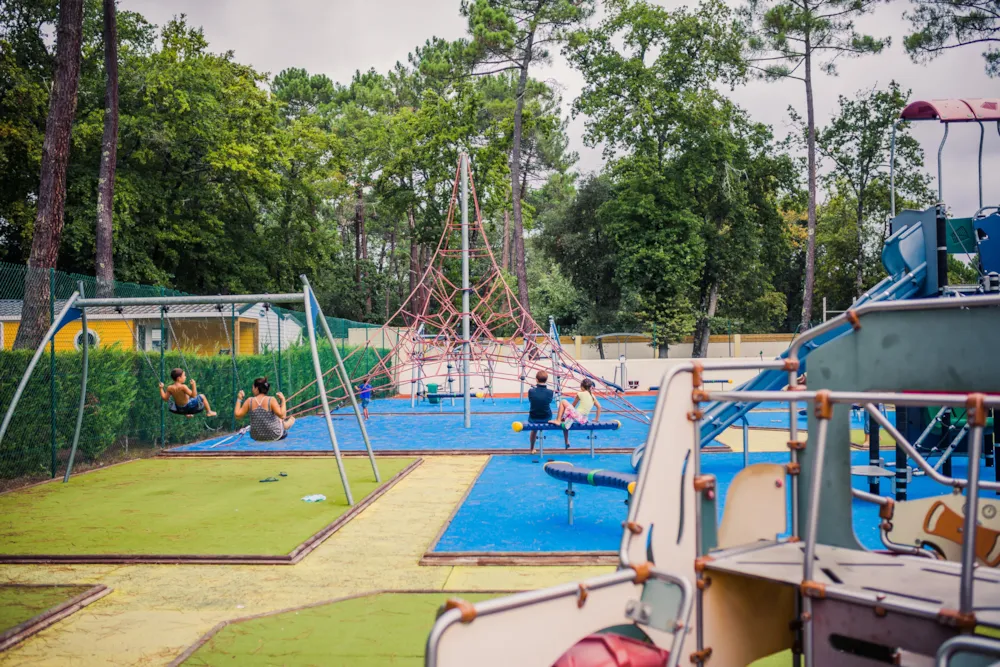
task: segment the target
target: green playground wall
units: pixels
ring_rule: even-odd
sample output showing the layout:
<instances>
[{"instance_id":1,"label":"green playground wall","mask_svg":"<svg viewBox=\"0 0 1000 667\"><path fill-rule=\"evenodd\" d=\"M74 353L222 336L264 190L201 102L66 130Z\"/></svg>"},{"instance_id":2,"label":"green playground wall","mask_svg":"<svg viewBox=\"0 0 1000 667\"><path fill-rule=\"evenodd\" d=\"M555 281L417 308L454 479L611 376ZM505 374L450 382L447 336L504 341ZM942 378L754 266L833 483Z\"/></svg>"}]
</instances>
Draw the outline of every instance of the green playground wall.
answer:
<instances>
[{"instance_id":1,"label":"green playground wall","mask_svg":"<svg viewBox=\"0 0 1000 667\"><path fill-rule=\"evenodd\" d=\"M146 352L118 344L90 348L86 405L75 469L80 470L153 454L164 447L196 441L228 433L242 425L232 417L236 391L249 392L253 378L268 375L274 394L279 388L289 399L289 407L308 408L319 405L309 344L299 342L273 354L204 356L164 350L161 364L168 384L170 368L184 367L219 415L213 419L200 415L191 419L170 414L159 396L161 353L157 350ZM0 491L60 475L65 471L80 397L82 351L54 351L48 348L32 374L0 449ZM352 380L367 374L389 351L372 345L363 349L345 344L348 330L374 326L337 318L327 318L335 337L344 334L337 346ZM0 418L6 410L35 350L8 349L0 349ZM70 297L78 280L84 280L87 296L95 296L95 278L46 271L35 274L49 283L52 311L56 301ZM24 267L0 263L0 304L21 299L29 270ZM115 296L133 297L183 294L158 287L116 283ZM334 368L335 357L328 341L320 339L318 347L322 367L326 372ZM324 377L329 394L343 397L344 389L335 372ZM391 392L388 377L373 381L376 391ZM275 308L294 317L300 313Z\"/></svg>"}]
</instances>

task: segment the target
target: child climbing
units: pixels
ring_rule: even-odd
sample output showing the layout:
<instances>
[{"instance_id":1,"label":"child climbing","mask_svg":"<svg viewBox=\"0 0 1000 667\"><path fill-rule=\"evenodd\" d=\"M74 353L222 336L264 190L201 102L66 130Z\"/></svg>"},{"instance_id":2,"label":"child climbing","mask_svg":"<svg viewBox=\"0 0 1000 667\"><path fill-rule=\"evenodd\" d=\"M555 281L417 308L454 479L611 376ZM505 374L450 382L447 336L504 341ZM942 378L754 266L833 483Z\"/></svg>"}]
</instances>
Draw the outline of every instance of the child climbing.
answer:
<instances>
[{"instance_id":1,"label":"child climbing","mask_svg":"<svg viewBox=\"0 0 1000 667\"><path fill-rule=\"evenodd\" d=\"M169 411L173 413L186 416L190 418L204 410L207 417L214 417L217 413L212 410L206 396L197 392L196 382L192 379L188 387L186 373L182 368L175 368L171 370L170 375L173 381L170 385L165 387L164 383L159 383L160 398L165 402L170 401Z\"/></svg>"},{"instance_id":2,"label":"child climbing","mask_svg":"<svg viewBox=\"0 0 1000 667\"><path fill-rule=\"evenodd\" d=\"M373 388L369 381L365 380L362 384L357 387L359 391L358 398L361 402L361 408L362 408L365 420L369 419L368 407L371 401L372 390Z\"/></svg>"},{"instance_id":3,"label":"child climbing","mask_svg":"<svg viewBox=\"0 0 1000 667\"><path fill-rule=\"evenodd\" d=\"M281 440L287 437L288 431L295 422L295 418L287 416L287 405L285 396L279 391L274 398L268 395L270 387L267 377L261 377L254 380L252 390L252 397L243 402L244 391L239 392L234 410L234 416L238 419L250 414L250 435L253 440L261 442L268 442Z\"/></svg>"},{"instance_id":4,"label":"child climbing","mask_svg":"<svg viewBox=\"0 0 1000 667\"><path fill-rule=\"evenodd\" d=\"M569 439L569 430L574 422L582 425L588 423L589 413L595 405L597 409L596 420L600 421L602 407L592 392L594 385L593 381L588 378L582 380L580 389L571 405L565 398L560 402L557 415L555 420L548 422L562 427L567 450L570 446Z\"/></svg>"},{"instance_id":5,"label":"child climbing","mask_svg":"<svg viewBox=\"0 0 1000 667\"><path fill-rule=\"evenodd\" d=\"M528 393L529 405L529 413L528 418L529 422L540 422L545 423L552 419L551 405L554 394L547 386L548 374L543 370L539 370L536 374L536 386L529 389ZM530 453L534 452L536 441L537 431L531 430L529 434Z\"/></svg>"}]
</instances>

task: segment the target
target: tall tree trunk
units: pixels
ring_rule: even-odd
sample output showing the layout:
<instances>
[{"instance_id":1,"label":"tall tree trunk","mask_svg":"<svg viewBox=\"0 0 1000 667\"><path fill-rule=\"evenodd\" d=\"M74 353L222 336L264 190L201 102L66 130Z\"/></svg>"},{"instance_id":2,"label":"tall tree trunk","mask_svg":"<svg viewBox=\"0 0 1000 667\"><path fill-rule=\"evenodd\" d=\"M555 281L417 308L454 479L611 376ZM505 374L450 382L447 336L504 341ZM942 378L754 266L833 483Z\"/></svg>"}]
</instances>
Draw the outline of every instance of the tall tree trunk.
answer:
<instances>
[{"instance_id":1,"label":"tall tree trunk","mask_svg":"<svg viewBox=\"0 0 1000 667\"><path fill-rule=\"evenodd\" d=\"M856 230L858 249L857 263L855 281L856 293L856 297L861 297L864 287L864 254L863 221L864 217L863 196L863 189L858 197L857 210Z\"/></svg>"},{"instance_id":2,"label":"tall tree trunk","mask_svg":"<svg viewBox=\"0 0 1000 667\"><path fill-rule=\"evenodd\" d=\"M509 270L510 264L510 218L509 211L505 209L504 212L504 219L502 237L502 253L501 268L505 271Z\"/></svg>"},{"instance_id":3,"label":"tall tree trunk","mask_svg":"<svg viewBox=\"0 0 1000 667\"><path fill-rule=\"evenodd\" d=\"M355 252L355 279L356 287L361 295L365 292L363 283L362 264L365 243L364 220L364 212L363 191L362 187L359 183L356 187L356 198L354 222ZM366 305L370 306L370 301Z\"/></svg>"},{"instance_id":4,"label":"tall tree trunk","mask_svg":"<svg viewBox=\"0 0 1000 667\"><path fill-rule=\"evenodd\" d=\"M373 290L370 277L369 246L368 242L366 221L362 209L361 235L362 233L361 244L362 274L365 299L365 316L371 315L373 299L372 294ZM376 215L373 211L373 219L376 219Z\"/></svg>"},{"instance_id":5,"label":"tall tree trunk","mask_svg":"<svg viewBox=\"0 0 1000 667\"><path fill-rule=\"evenodd\" d=\"M816 136L811 61L812 56L810 38L807 33L805 40L804 74L807 106L807 142L808 188L807 244L802 309L799 329L806 330L811 325L815 278L815 255L817 175L816 160Z\"/></svg>"},{"instance_id":6,"label":"tall tree trunk","mask_svg":"<svg viewBox=\"0 0 1000 667\"><path fill-rule=\"evenodd\" d=\"M719 280L712 280L707 290L703 290L700 306L700 315L695 327L692 357L697 358L707 357L710 339L710 320L716 314L719 296Z\"/></svg>"},{"instance_id":7,"label":"tall tree trunk","mask_svg":"<svg viewBox=\"0 0 1000 667\"><path fill-rule=\"evenodd\" d=\"M20 324L13 348L36 348L46 332L49 308L49 284L45 269L54 268L57 261L63 225L66 190L66 172L69 154L72 125L76 107L81 57L83 0L61 0L59 7L56 52L56 66L50 96L50 102L41 161L41 172L35 224L25 283L25 293Z\"/></svg>"},{"instance_id":8,"label":"tall tree trunk","mask_svg":"<svg viewBox=\"0 0 1000 667\"><path fill-rule=\"evenodd\" d=\"M396 252L396 236L398 219L394 219L390 233L389 248L389 261L390 271L393 282L398 284L398 268ZM390 315L389 309L390 297L389 299L390 287L388 283L385 288L385 297L384 301L385 321L387 322Z\"/></svg>"},{"instance_id":9,"label":"tall tree trunk","mask_svg":"<svg viewBox=\"0 0 1000 667\"><path fill-rule=\"evenodd\" d=\"M531 63L534 38L534 30L528 33L524 59L520 66L520 74L516 92L516 99L513 122L513 142L510 161L512 192L513 230L513 259L518 286L517 292L522 312L522 323L530 318L530 309L524 240L521 193L521 179L520 166L524 96L528 75L528 68Z\"/></svg>"},{"instance_id":10,"label":"tall tree trunk","mask_svg":"<svg viewBox=\"0 0 1000 667\"><path fill-rule=\"evenodd\" d=\"M99 296L108 297L113 296L114 286L113 242L113 208L119 117L118 90L118 59L116 13L116 0L103 0L104 27L103 32L106 77L105 110L100 169L97 194L96 262L97 292Z\"/></svg>"}]
</instances>

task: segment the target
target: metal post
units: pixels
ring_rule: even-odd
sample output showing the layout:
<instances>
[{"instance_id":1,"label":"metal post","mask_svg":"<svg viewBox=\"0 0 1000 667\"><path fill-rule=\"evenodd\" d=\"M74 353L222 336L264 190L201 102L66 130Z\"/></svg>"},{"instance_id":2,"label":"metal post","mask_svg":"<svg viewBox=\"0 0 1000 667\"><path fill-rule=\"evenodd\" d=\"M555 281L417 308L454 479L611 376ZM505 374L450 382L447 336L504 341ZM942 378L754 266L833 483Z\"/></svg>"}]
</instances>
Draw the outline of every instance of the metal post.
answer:
<instances>
[{"instance_id":1,"label":"metal post","mask_svg":"<svg viewBox=\"0 0 1000 667\"><path fill-rule=\"evenodd\" d=\"M3 420L0 424L0 444L1 444L8 428L14 412L35 367L49 342L57 331L57 325L74 305L79 295L75 291L51 324L29 363L17 387L5 414Z\"/></svg>"},{"instance_id":2,"label":"metal post","mask_svg":"<svg viewBox=\"0 0 1000 667\"><path fill-rule=\"evenodd\" d=\"M168 342L167 339L165 315L164 307L160 306L160 330L161 334L160 343L160 359L159 382L163 382L165 375L165 349ZM160 446L165 447L165 415L166 405L161 399L160 404ZM163 297L165 290L161 286L160 291Z\"/></svg>"},{"instance_id":3,"label":"metal post","mask_svg":"<svg viewBox=\"0 0 1000 667\"><path fill-rule=\"evenodd\" d=\"M568 482L568 486L566 492L567 497L568 501L568 524L573 526L573 498L575 494L572 482Z\"/></svg>"},{"instance_id":4,"label":"metal post","mask_svg":"<svg viewBox=\"0 0 1000 667\"><path fill-rule=\"evenodd\" d=\"M277 319L277 369L278 373L277 390L282 392L282 365L281 342L281 323L283 318L282 314L276 312L272 309Z\"/></svg>"},{"instance_id":5,"label":"metal post","mask_svg":"<svg viewBox=\"0 0 1000 667\"><path fill-rule=\"evenodd\" d=\"M897 444L896 448L895 467L895 500L904 502L907 498L907 486L908 458L904 449ZM897 424L900 416L900 406L897 406ZM909 414L908 408L903 409Z\"/></svg>"},{"instance_id":6,"label":"metal post","mask_svg":"<svg viewBox=\"0 0 1000 667\"><path fill-rule=\"evenodd\" d=\"M741 417L743 424L742 428L743 442L743 467L746 468L749 464L749 451L748 447L749 437L749 423L747 418L745 415Z\"/></svg>"},{"instance_id":7,"label":"metal post","mask_svg":"<svg viewBox=\"0 0 1000 667\"><path fill-rule=\"evenodd\" d=\"M235 304L231 304L231 311L232 340L230 348L232 368L231 373L231 383L232 391L231 398L234 405L236 401L238 393L237 370L236 364L237 328L238 325L236 317ZM236 431L236 419L234 410L231 416L231 426L232 430Z\"/></svg>"},{"instance_id":8,"label":"metal post","mask_svg":"<svg viewBox=\"0 0 1000 667\"><path fill-rule=\"evenodd\" d=\"M948 276L947 262L948 256L947 250L946 213L944 202L936 204L936 227L937 265L937 289L939 296L943 296L946 290L949 281Z\"/></svg>"},{"instance_id":9,"label":"metal post","mask_svg":"<svg viewBox=\"0 0 1000 667\"><path fill-rule=\"evenodd\" d=\"M869 417L868 412L863 410L863 416L869 425L869 464L872 466L878 466L880 462L880 425ZM869 477L869 492L876 495L880 493L880 479L877 477Z\"/></svg>"},{"instance_id":10,"label":"metal post","mask_svg":"<svg viewBox=\"0 0 1000 667\"><path fill-rule=\"evenodd\" d=\"M968 445L968 486L966 490L966 506L963 530L962 557L962 565L960 577L960 599L959 610L963 615L973 612L973 593L976 553L976 535L978 527L979 491L979 461L982 445L983 425L973 426ZM972 418L971 413L968 418Z\"/></svg>"},{"instance_id":11,"label":"metal post","mask_svg":"<svg viewBox=\"0 0 1000 667\"><path fill-rule=\"evenodd\" d=\"M979 208L983 208L983 189L982 164L983 146L985 135L985 128L982 122L978 122L980 129L980 138L978 156L978 184Z\"/></svg>"},{"instance_id":12,"label":"metal post","mask_svg":"<svg viewBox=\"0 0 1000 667\"><path fill-rule=\"evenodd\" d=\"M57 457L56 426L56 370L54 336L50 342L50 447L51 453L50 478L55 478L58 464ZM49 268L50 325L55 322L55 268Z\"/></svg>"},{"instance_id":13,"label":"metal post","mask_svg":"<svg viewBox=\"0 0 1000 667\"><path fill-rule=\"evenodd\" d=\"M799 502L798 475L791 475L790 480L791 510L790 515L791 527L790 531L793 537L798 538L800 533L799 526ZM789 405L789 441L794 442L798 440L798 424L797 403L793 400ZM800 667L802 655L801 650L804 633L801 624L795 632L796 640L793 644L792 662L794 667ZM796 618L800 618L803 610L803 596L795 595L795 612ZM788 372L788 386L798 386L797 368ZM797 449L790 449L789 455L791 464L796 464L798 460ZM700 453L700 429L695 429L696 446ZM701 601L699 597L699 606Z\"/></svg>"},{"instance_id":14,"label":"metal post","mask_svg":"<svg viewBox=\"0 0 1000 667\"><path fill-rule=\"evenodd\" d=\"M462 274L462 369L463 375L462 380L464 427L471 428L471 402L469 380L471 347L470 342L470 305L469 228L468 193L469 159L468 154L463 153L461 157L461 210Z\"/></svg>"},{"instance_id":15,"label":"metal post","mask_svg":"<svg viewBox=\"0 0 1000 667\"><path fill-rule=\"evenodd\" d=\"M83 352L82 357L82 367L81 390L77 416L73 439L66 471L62 482L67 483L70 477L79 442L86 400L89 369L89 335L86 308L82 308L81 313L82 339ZM83 281L78 281L78 290L81 295L85 295Z\"/></svg>"},{"instance_id":16,"label":"metal post","mask_svg":"<svg viewBox=\"0 0 1000 667\"><path fill-rule=\"evenodd\" d=\"M827 298L825 295L822 300L822 313L823 311L822 320L825 323L827 320Z\"/></svg>"},{"instance_id":17,"label":"metal post","mask_svg":"<svg viewBox=\"0 0 1000 667\"><path fill-rule=\"evenodd\" d=\"M310 295L310 288L307 283L304 287L304 307L306 324L317 387L329 436L334 453L346 498L349 506L353 506L354 503L345 469L343 463L330 413L329 406L317 345Z\"/></svg>"},{"instance_id":18,"label":"metal post","mask_svg":"<svg viewBox=\"0 0 1000 667\"><path fill-rule=\"evenodd\" d=\"M947 140L950 126L945 123L944 134L938 150L937 157L938 189L938 203L943 204L943 170L942 159L943 149Z\"/></svg>"},{"instance_id":19,"label":"metal post","mask_svg":"<svg viewBox=\"0 0 1000 667\"><path fill-rule=\"evenodd\" d=\"M413 355L410 360L413 364L411 367L411 409L415 409L417 388L417 366L419 363L418 353L419 338L414 340Z\"/></svg>"},{"instance_id":20,"label":"metal post","mask_svg":"<svg viewBox=\"0 0 1000 667\"><path fill-rule=\"evenodd\" d=\"M358 405L351 380L347 372L335 343L334 337L327 321L321 310L317 307L317 318L320 322L333 351L339 376L345 387L347 395L350 399L368 454L376 482L381 482L380 474L378 470L373 451L365 425L363 415ZM308 279L304 275L300 277L304 284L309 287Z\"/></svg>"},{"instance_id":21,"label":"metal post","mask_svg":"<svg viewBox=\"0 0 1000 667\"><path fill-rule=\"evenodd\" d=\"M938 446L948 441L951 431L951 413L947 412L942 417L941 423L942 429L941 438L939 439ZM941 461L941 473L947 476L952 476L952 466L950 456L943 455Z\"/></svg>"},{"instance_id":22,"label":"metal post","mask_svg":"<svg viewBox=\"0 0 1000 667\"><path fill-rule=\"evenodd\" d=\"M822 475L829 422L827 418L817 417L818 425L812 472L812 483L809 489L809 500L804 550L803 571L803 581L812 582L815 568L815 555L819 515L819 508L822 486ZM803 648L807 667L814 665L814 621L812 617L812 598L802 595L802 607L804 620L803 627Z\"/></svg>"},{"instance_id":23,"label":"metal post","mask_svg":"<svg viewBox=\"0 0 1000 667\"><path fill-rule=\"evenodd\" d=\"M994 467L995 463L994 453L995 439L995 424L994 427L994 432L984 433L984 441L983 450L986 468ZM990 409L987 417L992 420L994 416L994 410Z\"/></svg>"}]
</instances>

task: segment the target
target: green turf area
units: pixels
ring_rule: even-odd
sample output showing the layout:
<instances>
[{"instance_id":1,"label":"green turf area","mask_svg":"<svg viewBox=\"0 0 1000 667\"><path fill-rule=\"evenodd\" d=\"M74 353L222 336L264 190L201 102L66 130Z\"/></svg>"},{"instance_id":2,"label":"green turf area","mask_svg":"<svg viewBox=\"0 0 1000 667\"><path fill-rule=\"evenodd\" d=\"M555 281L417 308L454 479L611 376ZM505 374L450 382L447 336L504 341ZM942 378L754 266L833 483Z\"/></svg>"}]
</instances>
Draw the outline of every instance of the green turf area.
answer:
<instances>
[{"instance_id":1,"label":"green turf area","mask_svg":"<svg viewBox=\"0 0 1000 667\"><path fill-rule=\"evenodd\" d=\"M214 459L179 458L142 460L81 475L64 484L57 482L0 495L0 554L131 554L284 555L348 510L334 458L266 458ZM344 462L356 504L377 488L368 458L345 458ZM377 461L383 480L388 480L415 459L382 457ZM300 499L311 494L324 494L328 500L311 504ZM267 477L276 477L278 482L260 483Z\"/></svg>"},{"instance_id":2,"label":"green turf area","mask_svg":"<svg viewBox=\"0 0 1000 667\"><path fill-rule=\"evenodd\" d=\"M219 665L281 665L285 667L319 665L330 667L422 666L426 640L436 616L436 610L450 597L460 597L471 602L487 599L492 595L456 593L414 594L400 593L368 596L242 622L225 627L186 661L184 666Z\"/></svg>"},{"instance_id":3,"label":"green turf area","mask_svg":"<svg viewBox=\"0 0 1000 667\"><path fill-rule=\"evenodd\" d=\"M0 634L1 634L49 609L77 596L89 590L90 586L38 586L0 585Z\"/></svg>"}]
</instances>

